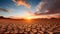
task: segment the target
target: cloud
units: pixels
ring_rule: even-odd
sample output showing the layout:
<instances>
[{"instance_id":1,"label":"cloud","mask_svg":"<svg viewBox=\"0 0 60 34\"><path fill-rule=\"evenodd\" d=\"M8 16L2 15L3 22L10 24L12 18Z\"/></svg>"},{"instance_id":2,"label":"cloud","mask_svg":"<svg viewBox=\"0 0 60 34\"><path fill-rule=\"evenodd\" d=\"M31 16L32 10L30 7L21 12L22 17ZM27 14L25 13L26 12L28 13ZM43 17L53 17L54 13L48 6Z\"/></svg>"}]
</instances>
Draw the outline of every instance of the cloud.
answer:
<instances>
[{"instance_id":1,"label":"cloud","mask_svg":"<svg viewBox=\"0 0 60 34\"><path fill-rule=\"evenodd\" d=\"M13 0L13 2L15 2L17 6L21 6L22 5L28 8L30 8L31 7L29 3L26 2L26 0Z\"/></svg>"},{"instance_id":2,"label":"cloud","mask_svg":"<svg viewBox=\"0 0 60 34\"><path fill-rule=\"evenodd\" d=\"M40 14L38 15L45 14L43 15L48 14L53 14L60 13L60 0L43 0L37 5L35 14Z\"/></svg>"},{"instance_id":3,"label":"cloud","mask_svg":"<svg viewBox=\"0 0 60 34\"><path fill-rule=\"evenodd\" d=\"M11 12L15 10L11 8L6 9L2 8L0 8L0 12Z\"/></svg>"},{"instance_id":4,"label":"cloud","mask_svg":"<svg viewBox=\"0 0 60 34\"><path fill-rule=\"evenodd\" d=\"M8 12L8 10L3 8L0 8L0 12L3 11L4 12Z\"/></svg>"}]
</instances>

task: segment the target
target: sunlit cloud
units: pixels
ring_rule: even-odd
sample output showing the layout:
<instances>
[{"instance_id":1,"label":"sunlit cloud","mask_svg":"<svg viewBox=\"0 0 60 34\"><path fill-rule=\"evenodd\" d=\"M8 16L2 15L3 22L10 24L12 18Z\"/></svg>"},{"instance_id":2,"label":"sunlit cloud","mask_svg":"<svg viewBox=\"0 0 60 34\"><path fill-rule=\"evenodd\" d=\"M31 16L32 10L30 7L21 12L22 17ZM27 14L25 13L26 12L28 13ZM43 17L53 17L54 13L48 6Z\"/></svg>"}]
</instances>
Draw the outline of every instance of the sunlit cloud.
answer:
<instances>
[{"instance_id":1,"label":"sunlit cloud","mask_svg":"<svg viewBox=\"0 0 60 34\"><path fill-rule=\"evenodd\" d=\"M17 6L21 6L21 5L26 7L29 8L32 6L30 4L25 1L27 0L13 0L13 2L15 2Z\"/></svg>"}]
</instances>

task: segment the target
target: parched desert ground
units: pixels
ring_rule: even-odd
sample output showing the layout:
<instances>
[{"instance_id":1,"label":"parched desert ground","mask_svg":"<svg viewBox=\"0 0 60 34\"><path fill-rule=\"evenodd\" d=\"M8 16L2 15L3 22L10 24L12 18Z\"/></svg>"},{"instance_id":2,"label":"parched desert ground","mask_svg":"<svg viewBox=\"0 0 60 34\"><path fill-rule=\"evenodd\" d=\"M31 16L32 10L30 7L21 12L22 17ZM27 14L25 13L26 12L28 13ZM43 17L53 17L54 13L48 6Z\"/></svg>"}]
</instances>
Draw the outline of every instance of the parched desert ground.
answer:
<instances>
[{"instance_id":1,"label":"parched desert ground","mask_svg":"<svg viewBox=\"0 0 60 34\"><path fill-rule=\"evenodd\" d=\"M19 20L15 19L17 20L11 19L0 19L0 34L60 34L60 19L38 19L26 20Z\"/></svg>"}]
</instances>

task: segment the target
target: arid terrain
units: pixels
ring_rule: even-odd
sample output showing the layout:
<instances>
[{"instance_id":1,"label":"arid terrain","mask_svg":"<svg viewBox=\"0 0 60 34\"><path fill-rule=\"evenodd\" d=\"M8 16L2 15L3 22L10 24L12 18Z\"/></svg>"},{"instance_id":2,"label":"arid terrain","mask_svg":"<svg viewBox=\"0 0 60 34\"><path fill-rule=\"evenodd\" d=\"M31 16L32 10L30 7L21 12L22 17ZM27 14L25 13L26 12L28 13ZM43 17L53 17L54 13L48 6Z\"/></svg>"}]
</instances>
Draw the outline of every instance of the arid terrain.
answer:
<instances>
[{"instance_id":1,"label":"arid terrain","mask_svg":"<svg viewBox=\"0 0 60 34\"><path fill-rule=\"evenodd\" d=\"M60 34L60 19L37 19L27 20L19 19L21 20L17 19L15 20L13 19L0 19L0 34Z\"/></svg>"}]
</instances>

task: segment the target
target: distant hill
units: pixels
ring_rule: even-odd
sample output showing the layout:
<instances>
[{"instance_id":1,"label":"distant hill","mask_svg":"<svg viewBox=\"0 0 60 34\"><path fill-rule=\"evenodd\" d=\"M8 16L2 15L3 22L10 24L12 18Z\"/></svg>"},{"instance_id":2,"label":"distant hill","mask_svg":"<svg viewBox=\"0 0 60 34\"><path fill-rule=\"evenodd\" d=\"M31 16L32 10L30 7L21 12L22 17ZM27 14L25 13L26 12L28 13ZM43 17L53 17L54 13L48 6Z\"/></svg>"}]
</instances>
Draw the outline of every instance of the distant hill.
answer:
<instances>
[{"instance_id":1,"label":"distant hill","mask_svg":"<svg viewBox=\"0 0 60 34\"><path fill-rule=\"evenodd\" d=\"M0 15L0 19L10 19L12 18L8 18L1 16Z\"/></svg>"},{"instance_id":2,"label":"distant hill","mask_svg":"<svg viewBox=\"0 0 60 34\"><path fill-rule=\"evenodd\" d=\"M4 19L6 17L0 16L0 19Z\"/></svg>"},{"instance_id":3,"label":"distant hill","mask_svg":"<svg viewBox=\"0 0 60 34\"><path fill-rule=\"evenodd\" d=\"M52 17L53 18L36 18L39 19L60 19L60 18L56 18ZM3 16L0 16L0 19L13 19L11 18L7 18ZM19 20L18 18L17 20ZM22 17L22 19L23 19L23 18Z\"/></svg>"}]
</instances>

